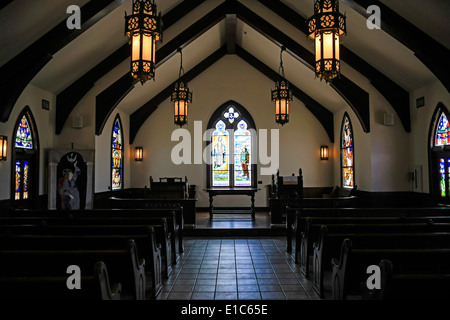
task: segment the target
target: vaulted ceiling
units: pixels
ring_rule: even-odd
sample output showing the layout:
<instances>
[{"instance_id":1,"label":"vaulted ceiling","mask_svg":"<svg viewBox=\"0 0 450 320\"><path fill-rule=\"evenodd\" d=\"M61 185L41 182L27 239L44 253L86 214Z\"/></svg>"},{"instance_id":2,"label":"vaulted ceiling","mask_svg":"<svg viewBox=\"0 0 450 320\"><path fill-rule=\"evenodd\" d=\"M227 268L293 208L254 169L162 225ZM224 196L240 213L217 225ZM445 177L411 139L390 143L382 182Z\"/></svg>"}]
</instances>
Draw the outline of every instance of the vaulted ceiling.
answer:
<instances>
[{"instance_id":1,"label":"vaulted ceiling","mask_svg":"<svg viewBox=\"0 0 450 320\"><path fill-rule=\"evenodd\" d=\"M369 109L369 95L358 83L363 75L385 97L397 113L406 131L410 132L409 105L409 93L437 79L449 90L450 85L446 77L449 69L450 27L446 19L450 9L449 0L340 0L340 11L346 14L348 35L343 38L341 78L330 84L316 80L312 69L314 44L306 37L304 21L313 14L313 0L156 0L164 25L163 43L158 43L156 81L148 81L144 86L136 85L129 75L129 47L124 32L124 11L130 13L132 0L39 0L6 0L0 6L0 24L2 32L0 39L0 70L3 93L0 99L0 121L6 122L17 99L29 83L57 95L56 134L60 133L69 114L80 100L94 87L96 82L112 71L117 75L109 87L96 96L96 134L100 133L104 123L116 105L131 115L131 142L145 119L170 95L171 86L178 76L179 61L178 48L183 47L183 64L187 77L194 78L209 66L226 54L235 54L270 78L275 77L279 64L280 46L285 46L287 50L283 57L286 78L292 83L295 95L319 119L333 142L332 113L348 104L358 116L365 131L370 132ZM65 12L69 5L77 5L81 8L82 30L68 30L65 20L71 15ZM381 30L369 30L366 25L367 15L366 8L374 4L381 8Z\"/></svg>"}]
</instances>

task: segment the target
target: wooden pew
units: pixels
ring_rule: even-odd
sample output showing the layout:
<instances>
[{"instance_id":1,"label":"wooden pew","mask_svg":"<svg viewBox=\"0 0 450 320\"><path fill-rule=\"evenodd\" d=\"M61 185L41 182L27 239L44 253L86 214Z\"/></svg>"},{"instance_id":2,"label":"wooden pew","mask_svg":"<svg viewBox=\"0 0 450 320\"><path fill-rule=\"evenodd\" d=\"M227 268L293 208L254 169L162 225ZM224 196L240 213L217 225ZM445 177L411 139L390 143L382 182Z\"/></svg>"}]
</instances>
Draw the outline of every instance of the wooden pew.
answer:
<instances>
[{"instance_id":1,"label":"wooden pew","mask_svg":"<svg viewBox=\"0 0 450 320\"><path fill-rule=\"evenodd\" d=\"M90 224L82 225L78 225L71 223L52 224L45 222L39 225L33 224L20 224L10 225L0 224L0 233L11 234L24 234L69 235L149 235L149 228L153 227L155 231L156 239L161 245L162 270L165 277L169 277L172 271L171 256L170 234L167 231L167 223L161 218L161 225L110 225L106 224L100 225L94 225Z\"/></svg>"},{"instance_id":2,"label":"wooden pew","mask_svg":"<svg viewBox=\"0 0 450 320\"><path fill-rule=\"evenodd\" d=\"M362 291L362 299L367 300L443 300L450 301L450 296L450 275L449 273L435 274L418 274L394 273L394 266L390 260L382 259L378 265L381 271L381 288L369 290L366 285Z\"/></svg>"},{"instance_id":3,"label":"wooden pew","mask_svg":"<svg viewBox=\"0 0 450 320\"><path fill-rule=\"evenodd\" d=\"M356 249L352 248L352 240L346 239L342 242L342 247L339 258L332 258L332 265L333 268L331 281L332 285L332 296L334 300L343 300L348 299L351 295L361 299L361 293L368 277L367 270L368 266L373 265L378 265L381 260L391 260L393 267L393 273L414 274L423 276L441 274L450 274L450 249L380 249L376 248L366 249Z\"/></svg>"},{"instance_id":4,"label":"wooden pew","mask_svg":"<svg viewBox=\"0 0 450 320\"><path fill-rule=\"evenodd\" d=\"M329 233L327 225L322 225L320 231L318 241L313 244L313 287L320 297L323 297L324 283L324 276L325 272L331 271L331 259L339 255L343 241L347 238L351 239L354 248L362 249L363 248L383 248L387 249L422 248L444 248L449 247L450 241L450 232L431 232L421 233L405 231L401 233L385 233L381 232L369 233L365 233L357 228L351 233Z\"/></svg>"},{"instance_id":5,"label":"wooden pew","mask_svg":"<svg viewBox=\"0 0 450 320\"><path fill-rule=\"evenodd\" d=\"M290 207L286 209L287 214L286 223L287 246L286 251L295 253L295 247L299 242L299 233L304 230L304 222L307 217L334 217L338 218L349 217L404 217L424 217L428 216L433 217L446 216L450 216L450 208L442 207L406 208L300 208Z\"/></svg>"},{"instance_id":6,"label":"wooden pew","mask_svg":"<svg viewBox=\"0 0 450 320\"><path fill-rule=\"evenodd\" d=\"M107 268L103 262L99 261L93 266L91 274L89 269L83 271L81 278L81 290L68 290L67 285L67 275L63 277L51 276L43 276L39 275L23 277L0 277L0 299L5 300L50 300L48 301L63 300L120 300L121 288L121 283L110 284Z\"/></svg>"},{"instance_id":7,"label":"wooden pew","mask_svg":"<svg viewBox=\"0 0 450 320\"><path fill-rule=\"evenodd\" d=\"M373 232L403 232L407 230L411 232L433 231L434 232L450 232L450 223L435 223L425 218L397 218L387 217L384 219L381 217L376 218L366 217L357 217L353 218L348 218L341 220L337 219L332 224L330 220L327 224L329 229L333 228L333 232L346 233L353 233L357 228L359 233L364 232L368 233ZM294 254L296 262L299 262L302 273L309 278L310 264L310 258L313 253L313 243L318 241L321 223L312 223L317 221L307 217L305 225L305 231L300 234L300 244L296 246L295 254ZM326 219L319 221L325 223ZM341 221L345 223L338 223Z\"/></svg>"},{"instance_id":8,"label":"wooden pew","mask_svg":"<svg viewBox=\"0 0 450 320\"><path fill-rule=\"evenodd\" d=\"M82 217L115 218L126 217L143 218L147 217L152 218L166 218L168 221L169 232L171 232L176 241L173 246L173 249L178 255L184 252L183 237L184 221L183 208L179 206L173 207L147 208L135 209L131 208L117 209L103 209L81 210L38 210L34 209L10 210L7 216L0 217L0 218L37 217L64 217L73 218Z\"/></svg>"},{"instance_id":9,"label":"wooden pew","mask_svg":"<svg viewBox=\"0 0 450 320\"><path fill-rule=\"evenodd\" d=\"M0 249L11 250L29 249L48 250L84 250L88 249L105 250L112 250L123 247L124 243L131 239L136 243L139 257L145 260L146 292L146 296L152 299L156 299L162 288L162 270L160 248L156 246L155 236L153 228L149 228L148 235L141 234L117 235L119 234L109 235L71 235L19 234L6 234L0 235Z\"/></svg>"},{"instance_id":10,"label":"wooden pew","mask_svg":"<svg viewBox=\"0 0 450 320\"><path fill-rule=\"evenodd\" d=\"M0 277L4 278L9 277L48 276L67 277L67 268L72 265L76 265L80 268L82 273L86 270L91 270L98 261L103 261L108 267L108 274L111 278L112 282L117 282L121 283L122 289L121 297L139 300L145 299L145 287L146 283L144 266L146 261L139 259L135 242L132 240L128 240L126 245L122 249L106 250L42 250L34 249L6 250L4 249L0 250L0 258L2 262L0 265Z\"/></svg>"}]
</instances>

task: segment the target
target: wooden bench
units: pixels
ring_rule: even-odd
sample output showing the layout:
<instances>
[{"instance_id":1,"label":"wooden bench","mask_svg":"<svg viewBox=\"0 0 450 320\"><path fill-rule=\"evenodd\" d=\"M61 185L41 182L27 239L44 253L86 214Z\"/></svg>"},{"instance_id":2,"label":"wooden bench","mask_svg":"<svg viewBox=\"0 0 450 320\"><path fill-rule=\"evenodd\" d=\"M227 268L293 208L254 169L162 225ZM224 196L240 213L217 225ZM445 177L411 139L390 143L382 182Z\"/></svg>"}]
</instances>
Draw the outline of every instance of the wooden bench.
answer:
<instances>
[{"instance_id":1,"label":"wooden bench","mask_svg":"<svg viewBox=\"0 0 450 320\"><path fill-rule=\"evenodd\" d=\"M8 225L0 224L0 234L19 234L64 235L149 235L149 228L154 228L155 232L156 240L161 245L162 271L164 277L169 277L172 271L170 235L167 231L167 225L163 218L160 225L110 225L106 224L100 225L93 225L89 224L83 225L77 225L69 222L57 224L52 224L45 221L42 225L30 224L24 224Z\"/></svg>"},{"instance_id":2,"label":"wooden bench","mask_svg":"<svg viewBox=\"0 0 450 320\"><path fill-rule=\"evenodd\" d=\"M450 216L450 208L442 207L412 208L300 208L290 207L287 208L286 227L287 252L295 252L296 238L299 233L304 230L304 222L307 217L334 217L338 218L349 217L423 217L429 216L433 217L444 216Z\"/></svg>"},{"instance_id":3,"label":"wooden bench","mask_svg":"<svg viewBox=\"0 0 450 320\"><path fill-rule=\"evenodd\" d=\"M380 249L376 248L366 249L353 249L351 239L344 239L339 258L332 258L332 268L333 268L331 281L332 287L332 296L334 300L345 300L352 296L360 298L368 276L367 269L369 265L378 265L381 260L391 260L393 267L393 273L430 275L437 274L450 274L450 249Z\"/></svg>"},{"instance_id":4,"label":"wooden bench","mask_svg":"<svg viewBox=\"0 0 450 320\"><path fill-rule=\"evenodd\" d=\"M67 285L67 275L64 277L38 275L23 277L0 277L0 299L5 300L46 300L50 301L61 300L120 300L121 288L121 283L110 284L107 268L103 262L99 261L93 266L91 274L89 270L84 270L80 281L82 285L81 290L68 290Z\"/></svg>"},{"instance_id":5,"label":"wooden bench","mask_svg":"<svg viewBox=\"0 0 450 320\"><path fill-rule=\"evenodd\" d=\"M0 235L0 249L13 249L17 250L22 249L53 250L80 250L93 249L112 250L122 247L124 243L131 239L136 243L139 257L145 260L146 290L146 296L152 299L156 299L162 288L162 268L160 248L156 246L155 236L153 228L149 228L149 235L140 234L120 235L116 234L112 235L50 235L40 234Z\"/></svg>"},{"instance_id":6,"label":"wooden bench","mask_svg":"<svg viewBox=\"0 0 450 320\"><path fill-rule=\"evenodd\" d=\"M450 241L450 232L430 232L424 233L410 232L406 231L402 233L384 233L380 232L372 233L361 233L357 227L352 233L329 233L327 225L322 225L320 231L318 241L313 244L313 257L312 261L313 279L313 288L320 297L323 297L324 283L324 273L332 270L331 265L331 259L339 255L343 241L347 238L351 239L354 248L384 248L388 249L413 248L444 248L449 247Z\"/></svg>"},{"instance_id":7,"label":"wooden bench","mask_svg":"<svg viewBox=\"0 0 450 320\"><path fill-rule=\"evenodd\" d=\"M67 268L72 265L76 265L80 268L82 275L85 269L89 275L92 269L98 261L103 261L108 269L108 274L112 282L117 283L121 283L122 289L121 297L139 300L145 299L145 288L146 284L145 271L145 261L139 259L135 242L132 240L128 240L126 245L122 249L108 250L40 250L32 249L28 250L24 249L16 250L0 250L0 258L2 262L0 265L0 278L12 277L45 276L68 277L67 273Z\"/></svg>"}]
</instances>

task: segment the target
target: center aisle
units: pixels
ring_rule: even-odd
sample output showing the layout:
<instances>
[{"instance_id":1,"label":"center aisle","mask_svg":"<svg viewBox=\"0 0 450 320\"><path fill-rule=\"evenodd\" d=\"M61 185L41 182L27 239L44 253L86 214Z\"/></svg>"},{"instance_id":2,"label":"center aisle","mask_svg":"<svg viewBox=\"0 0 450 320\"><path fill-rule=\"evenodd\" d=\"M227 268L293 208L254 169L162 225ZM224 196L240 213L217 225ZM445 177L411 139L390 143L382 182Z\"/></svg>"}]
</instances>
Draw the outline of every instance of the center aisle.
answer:
<instances>
[{"instance_id":1,"label":"center aisle","mask_svg":"<svg viewBox=\"0 0 450 320\"><path fill-rule=\"evenodd\" d=\"M164 283L163 289L158 298L160 300L302 300L319 300L310 283L301 273L298 266L292 260L291 256L285 252L286 245L284 237L262 237L260 238L185 238L185 251L178 264L174 268L172 275Z\"/></svg>"}]
</instances>

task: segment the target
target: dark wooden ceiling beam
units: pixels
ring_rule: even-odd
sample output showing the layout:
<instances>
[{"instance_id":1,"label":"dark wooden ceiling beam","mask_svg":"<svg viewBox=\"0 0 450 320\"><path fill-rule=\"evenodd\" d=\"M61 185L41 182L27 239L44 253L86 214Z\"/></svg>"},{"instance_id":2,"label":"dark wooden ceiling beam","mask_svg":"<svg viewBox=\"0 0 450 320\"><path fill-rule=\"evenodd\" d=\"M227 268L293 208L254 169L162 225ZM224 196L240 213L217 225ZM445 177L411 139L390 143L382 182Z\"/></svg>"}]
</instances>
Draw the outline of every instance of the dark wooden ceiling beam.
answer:
<instances>
[{"instance_id":1,"label":"dark wooden ceiling beam","mask_svg":"<svg viewBox=\"0 0 450 320\"><path fill-rule=\"evenodd\" d=\"M388 77L383 74L345 46L346 45L341 45L340 49L341 55L341 60L343 61L370 80L372 84L385 98L389 102L396 112L401 120L405 131L410 132L411 128L410 119L410 110L409 105L410 101L409 92L396 83ZM308 31L306 19L294 10L279 0L258 0L258 1L302 32L306 38Z\"/></svg>"},{"instance_id":2,"label":"dark wooden ceiling beam","mask_svg":"<svg viewBox=\"0 0 450 320\"><path fill-rule=\"evenodd\" d=\"M448 76L448 70L450 70L450 62L448 58L450 55L450 50L440 43L432 38L410 22L378 0L341 0L346 4L357 12L365 17L371 16L367 12L367 8L371 5L376 5L380 8L381 14L381 29L408 48L413 51L415 55L439 80L450 93L450 80Z\"/></svg>"},{"instance_id":3,"label":"dark wooden ceiling beam","mask_svg":"<svg viewBox=\"0 0 450 320\"><path fill-rule=\"evenodd\" d=\"M70 114L78 103L89 91L97 81L121 63L130 57L131 53L130 45L127 42L105 59L58 94L56 101L56 117L55 134L60 134ZM187 1L185 0L167 13L162 17L163 23L163 30L168 29L188 13L206 0L193 0ZM157 62L161 55L166 49L157 51Z\"/></svg>"},{"instance_id":4,"label":"dark wooden ceiling beam","mask_svg":"<svg viewBox=\"0 0 450 320\"><path fill-rule=\"evenodd\" d=\"M144 123L158 107L161 103L170 97L172 92L174 88L175 82L173 82L154 97L130 115L130 144L133 144L135 138L139 130ZM216 62L228 53L225 45L210 55L205 59L193 68L188 72L184 74L183 79L187 82L192 80L199 75Z\"/></svg>"},{"instance_id":5,"label":"dark wooden ceiling beam","mask_svg":"<svg viewBox=\"0 0 450 320\"><path fill-rule=\"evenodd\" d=\"M332 143L334 142L334 116L332 112L322 105L316 101L311 97L290 82L289 86L291 89L294 96L295 97L302 102L303 102L306 107L318 120L321 124L325 130L329 138ZM264 75L270 79L275 82L279 79L279 74L275 71L270 68L262 62L241 47L237 45L236 48L236 53L239 57L259 71Z\"/></svg>"},{"instance_id":6,"label":"dark wooden ceiling beam","mask_svg":"<svg viewBox=\"0 0 450 320\"><path fill-rule=\"evenodd\" d=\"M235 53L236 39L236 28L237 18L235 14L227 14L226 17L226 37L227 51L230 55L231 54Z\"/></svg>"},{"instance_id":7,"label":"dark wooden ceiling beam","mask_svg":"<svg viewBox=\"0 0 450 320\"><path fill-rule=\"evenodd\" d=\"M285 47L287 52L314 72L315 59L314 54L302 46L297 42L288 36L243 5L239 3L236 4L237 17L256 30L277 45ZM352 81L341 74L340 78L334 79L330 85L344 99L358 116L362 127L365 132L370 132L369 94Z\"/></svg>"},{"instance_id":8,"label":"dark wooden ceiling beam","mask_svg":"<svg viewBox=\"0 0 450 320\"><path fill-rule=\"evenodd\" d=\"M91 1L81 8L82 13L81 18L81 29L77 29L71 30L67 28L66 20L62 21L58 25L48 32L9 61L0 67L0 73L2 76L0 80L0 85L5 93L0 96L0 100L1 116L0 121L6 122L16 102L20 95L30 82L36 75L51 59L53 55L69 43L75 39L114 9L126 0L99 0L97 1ZM47 57L46 62L43 66L42 61L38 59L43 56ZM29 66L34 64L39 65L39 68Z\"/></svg>"},{"instance_id":9,"label":"dark wooden ceiling beam","mask_svg":"<svg viewBox=\"0 0 450 320\"><path fill-rule=\"evenodd\" d=\"M169 42L157 50L155 59L157 68L172 56L177 53L178 48L183 48L203 34L215 25L225 18L226 7L224 2L209 13L186 29ZM122 93L130 93L136 82L131 77L127 77L128 72L110 86L103 91L100 95L104 95L105 92L110 92L110 87L120 88ZM102 100L104 103L96 105L96 108L107 109L98 113L104 116L109 116L114 108L121 101L114 101L110 99ZM96 127L96 133L97 135L101 134L103 127ZM97 123L100 125L106 121L106 119L99 119ZM122 95L116 95L116 98L121 100L123 99ZM129 83L124 83L125 79L129 79Z\"/></svg>"}]
</instances>

